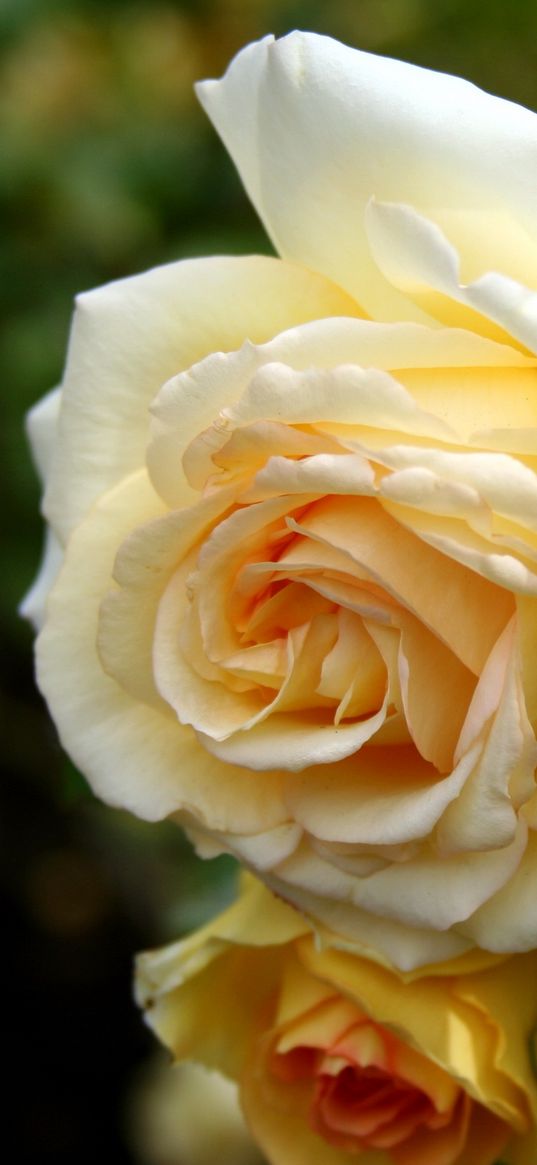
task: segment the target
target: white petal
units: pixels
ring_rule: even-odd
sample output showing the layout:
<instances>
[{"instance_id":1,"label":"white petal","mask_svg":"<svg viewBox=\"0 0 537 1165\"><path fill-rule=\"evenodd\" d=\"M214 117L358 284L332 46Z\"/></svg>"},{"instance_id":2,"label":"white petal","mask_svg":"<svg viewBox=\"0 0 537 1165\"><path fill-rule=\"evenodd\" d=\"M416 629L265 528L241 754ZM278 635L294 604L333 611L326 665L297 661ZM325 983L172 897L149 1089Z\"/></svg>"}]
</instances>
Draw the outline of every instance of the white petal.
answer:
<instances>
[{"instance_id":1,"label":"white petal","mask_svg":"<svg viewBox=\"0 0 537 1165\"><path fill-rule=\"evenodd\" d=\"M26 418L27 431L35 464L42 482L46 482L56 447L57 429L61 398L60 389L55 389L48 394L31 409ZM45 541L42 558L38 573L32 585L19 606L19 613L30 621L38 632L45 618L45 607L48 594L55 579L62 561L63 549L53 531L49 527L45 534Z\"/></svg>"},{"instance_id":2,"label":"white petal","mask_svg":"<svg viewBox=\"0 0 537 1165\"><path fill-rule=\"evenodd\" d=\"M374 318L419 318L415 306L386 284L369 256L363 225L364 208L371 197L407 203L449 225L454 243L470 253L475 265L480 258L518 278L536 261L535 226L535 189L537 182L537 120L531 112L489 95L462 80L354 50L315 34L296 32L275 43L265 41L250 46L235 58L223 79L198 85L198 95L235 161L248 192L280 254L323 272L351 291Z\"/></svg>"},{"instance_id":3,"label":"white petal","mask_svg":"<svg viewBox=\"0 0 537 1165\"><path fill-rule=\"evenodd\" d=\"M45 542L41 564L37 575L30 589L25 596L18 609L20 614L31 622L35 630L39 631L43 625L45 619L48 596L58 574L63 558L63 548L50 527L48 527L45 536Z\"/></svg>"},{"instance_id":4,"label":"white petal","mask_svg":"<svg viewBox=\"0 0 537 1165\"><path fill-rule=\"evenodd\" d=\"M33 406L27 415L26 426L35 464L42 482L45 483L49 472L56 444L58 422L61 404L61 388L55 388Z\"/></svg>"},{"instance_id":5,"label":"white petal","mask_svg":"<svg viewBox=\"0 0 537 1165\"><path fill-rule=\"evenodd\" d=\"M275 873L264 873L264 881L275 893L294 904L309 917L312 925L323 924L329 932L329 945L363 954L377 961L383 958L390 964L404 971L411 971L420 967L456 957L468 951L473 945L472 938L466 938L452 930L440 932L427 928L414 927L389 918L379 917L345 901L323 895L319 896Z\"/></svg>"}]
</instances>

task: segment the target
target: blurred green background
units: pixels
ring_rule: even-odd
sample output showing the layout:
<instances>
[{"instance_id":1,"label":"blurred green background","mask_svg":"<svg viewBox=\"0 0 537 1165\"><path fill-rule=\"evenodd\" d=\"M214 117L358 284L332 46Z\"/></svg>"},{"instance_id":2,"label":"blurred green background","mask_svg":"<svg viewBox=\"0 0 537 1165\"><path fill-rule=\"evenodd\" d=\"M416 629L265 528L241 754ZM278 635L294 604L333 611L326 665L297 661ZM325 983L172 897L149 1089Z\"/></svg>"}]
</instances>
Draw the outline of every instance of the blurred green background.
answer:
<instances>
[{"instance_id":1,"label":"blurred green background","mask_svg":"<svg viewBox=\"0 0 537 1165\"><path fill-rule=\"evenodd\" d=\"M97 804L60 751L32 682L31 633L14 613L38 563L42 533L38 513L38 488L23 437L23 414L61 375L74 293L181 256L270 249L229 161L194 99L191 85L198 78L219 75L240 46L270 31L280 35L297 26L324 32L360 47L462 75L497 93L537 109L537 3L529 0L373 0L189 0L0 0L0 118L2 137L0 196L4 228L0 249L2 316L0 343L4 372L2 454L5 528L0 616L5 666L2 696L5 731L3 915L13 965L8 980L14 1015L25 1014L28 1028L23 1041L17 1024L12 1053L17 1091L26 1108L18 1156L25 1160L88 1163L105 1150L119 1163L137 1161L122 1114L132 1069L151 1046L129 997L131 954L136 948L177 936L217 910L232 894L235 868L229 859L200 864L176 828L147 826Z\"/></svg>"}]
</instances>

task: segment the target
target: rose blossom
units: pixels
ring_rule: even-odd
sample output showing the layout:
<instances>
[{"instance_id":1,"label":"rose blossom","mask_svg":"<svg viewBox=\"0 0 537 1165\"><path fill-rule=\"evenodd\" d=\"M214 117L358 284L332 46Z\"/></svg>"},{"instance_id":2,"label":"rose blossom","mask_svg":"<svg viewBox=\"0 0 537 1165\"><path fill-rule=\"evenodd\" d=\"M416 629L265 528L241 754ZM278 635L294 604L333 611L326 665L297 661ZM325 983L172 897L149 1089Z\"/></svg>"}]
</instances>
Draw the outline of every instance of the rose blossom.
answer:
<instances>
[{"instance_id":1,"label":"rose blossom","mask_svg":"<svg viewBox=\"0 0 537 1165\"><path fill-rule=\"evenodd\" d=\"M63 387L35 411L30 427L46 478L45 504L52 548L26 608L37 619L58 558L64 563L49 596L38 646L38 677L65 746L102 797L151 819L176 814L206 855L227 848L347 944L375 949L400 968L454 956L477 944L498 952L536 947L537 499L537 250L534 201L537 117L460 81L348 49L324 38L297 32L279 42L262 41L239 54L222 81L202 84L200 97L228 147L282 258L214 258L173 264L81 296L75 317Z\"/></svg>"},{"instance_id":2,"label":"rose blossom","mask_svg":"<svg viewBox=\"0 0 537 1165\"><path fill-rule=\"evenodd\" d=\"M186 940L138 957L138 996L150 1025L177 1059L189 1058L218 1069L238 1082L241 1102L254 1136L272 1165L342 1165L357 1158L366 1165L493 1165L500 1156L511 1165L535 1165L537 1090L529 1061L528 1036L537 1016L535 990L536 952L505 958L479 956L456 973L453 963L419 975L399 975L361 957L320 947L302 918L253 880L246 878L238 901L223 915Z\"/></svg>"}]
</instances>

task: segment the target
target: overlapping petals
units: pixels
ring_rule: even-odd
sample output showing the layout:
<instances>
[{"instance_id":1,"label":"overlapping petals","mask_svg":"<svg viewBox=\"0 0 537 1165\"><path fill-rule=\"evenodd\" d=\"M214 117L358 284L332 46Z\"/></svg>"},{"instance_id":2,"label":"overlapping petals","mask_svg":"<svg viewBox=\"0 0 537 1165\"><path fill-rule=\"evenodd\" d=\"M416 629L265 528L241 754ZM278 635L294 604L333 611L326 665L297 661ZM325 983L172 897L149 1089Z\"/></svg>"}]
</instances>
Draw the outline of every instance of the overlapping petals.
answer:
<instances>
[{"instance_id":1,"label":"overlapping petals","mask_svg":"<svg viewBox=\"0 0 537 1165\"><path fill-rule=\"evenodd\" d=\"M260 1146L274 1164L302 1165L313 1159L321 1165L341 1165L356 1156L370 1165L493 1165L499 1155L520 1165L530 1165L535 1144L532 1131L537 1096L525 1039L535 1018L534 954L502 960L480 956L459 966L436 966L407 981L364 959L324 949L296 914L252 881L227 913L184 942L139 957L138 995L152 1027L177 1058L192 1058L223 1071L239 1082L242 1105Z\"/></svg>"},{"instance_id":2,"label":"overlapping petals","mask_svg":"<svg viewBox=\"0 0 537 1165\"><path fill-rule=\"evenodd\" d=\"M36 440L51 450L44 507L54 532L54 555L27 610L37 618L60 549L66 558L50 597L38 651L40 681L67 748L102 796L152 819L171 814L188 827L203 854L229 850L345 943L404 968L463 954L476 944L503 953L537 946L536 872L537 584L537 253L528 233L533 222L529 145L537 139L534 117L459 82L360 54L299 33L277 43L262 42L241 54L223 81L202 86L201 98L223 136L284 259L203 260L176 264L83 297L74 328L57 425L53 408L35 417ZM462 133L453 111L465 109Z\"/></svg>"}]
</instances>

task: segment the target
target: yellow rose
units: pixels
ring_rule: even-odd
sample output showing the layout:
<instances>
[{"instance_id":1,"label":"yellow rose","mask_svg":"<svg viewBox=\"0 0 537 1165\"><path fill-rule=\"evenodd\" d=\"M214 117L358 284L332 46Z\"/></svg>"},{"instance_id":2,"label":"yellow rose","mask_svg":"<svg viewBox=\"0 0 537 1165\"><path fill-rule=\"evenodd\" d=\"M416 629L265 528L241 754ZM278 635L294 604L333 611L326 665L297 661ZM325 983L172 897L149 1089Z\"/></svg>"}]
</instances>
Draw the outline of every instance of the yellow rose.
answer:
<instances>
[{"instance_id":1,"label":"yellow rose","mask_svg":"<svg viewBox=\"0 0 537 1165\"><path fill-rule=\"evenodd\" d=\"M44 506L52 530L50 555L26 609L37 620L59 558L65 560L49 598L38 648L38 678L66 747L102 797L151 819L176 814L206 855L226 848L356 949L375 948L401 969L462 954L476 945L502 953L537 947L537 798L535 790L537 703L537 313L536 116L457 80L357 52L322 37L299 33L245 48L222 81L202 84L200 97L225 141L282 258L216 258L176 263L80 297L63 387L32 416L31 427L47 480Z\"/></svg>"},{"instance_id":2,"label":"yellow rose","mask_svg":"<svg viewBox=\"0 0 537 1165\"><path fill-rule=\"evenodd\" d=\"M138 996L151 1026L177 1059L194 1059L238 1081L242 1106L254 1136L273 1165L342 1165L358 1156L363 1165L492 1165L499 1158L514 1165L534 1165L536 1152L537 1084L530 1065L529 1037L537 1016L537 952L508 957L469 955L457 974L453 964L430 966L419 973L400 975L358 956L324 947L297 913L248 876L239 899L227 912L188 939L138 958Z\"/></svg>"}]
</instances>

